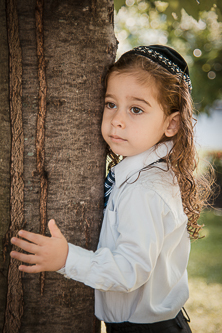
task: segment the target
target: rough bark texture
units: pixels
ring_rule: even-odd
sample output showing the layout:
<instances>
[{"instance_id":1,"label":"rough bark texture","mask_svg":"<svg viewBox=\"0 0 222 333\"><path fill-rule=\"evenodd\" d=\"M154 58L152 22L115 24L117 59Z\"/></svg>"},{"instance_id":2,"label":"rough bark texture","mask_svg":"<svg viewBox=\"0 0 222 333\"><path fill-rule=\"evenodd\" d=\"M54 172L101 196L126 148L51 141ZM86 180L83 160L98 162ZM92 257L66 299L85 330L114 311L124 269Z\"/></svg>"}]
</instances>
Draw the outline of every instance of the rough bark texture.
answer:
<instances>
[{"instance_id":1,"label":"rough bark texture","mask_svg":"<svg viewBox=\"0 0 222 333\"><path fill-rule=\"evenodd\" d=\"M102 217L103 205L103 186L105 171L105 148L100 132L103 104L100 82L105 69L115 58L116 42L113 32L113 2L105 0L43 0L17 0L17 6L19 33L19 40L22 52L22 110L24 137L24 218L26 230L44 233L47 219L54 218L69 242L92 250L96 249ZM74 281L65 279L57 273L47 273L43 276L25 274L22 278L23 303L18 303L24 310L19 330L10 332L57 332L94 333L99 332L99 323L94 316L94 294L92 289Z\"/></svg>"},{"instance_id":2,"label":"rough bark texture","mask_svg":"<svg viewBox=\"0 0 222 333\"><path fill-rule=\"evenodd\" d=\"M36 138L36 155L37 171L39 175L40 179L40 202L39 200L40 208L40 233L44 236L46 232L47 216L47 203L48 181L47 173L45 169L45 130L46 108L47 87L46 82L46 64L44 52L44 39L43 16L43 0L37 0L36 3L35 15L36 33L37 59L38 57L38 70L39 92L38 96L39 98L39 102L37 119ZM40 276L41 286L41 296L44 290L45 272L41 272Z\"/></svg>"},{"instance_id":3,"label":"rough bark texture","mask_svg":"<svg viewBox=\"0 0 222 333\"><path fill-rule=\"evenodd\" d=\"M11 221L10 228L6 235L5 242L5 247L10 240L8 239L17 234L18 230L22 228L24 224L24 214L23 210L24 206L24 193L23 170L24 138L22 116L22 59L19 35L18 19L16 7L16 2L13 0L8 0L6 3L6 9L9 55L9 99L11 130L11 165L10 169L11 181L10 206L10 215ZM8 281L7 300L5 314L5 321L3 329L3 333L18 332L21 325L21 318L23 314L23 291L22 287L21 274L18 269L18 263L15 259L10 259L8 274Z\"/></svg>"},{"instance_id":4,"label":"rough bark texture","mask_svg":"<svg viewBox=\"0 0 222 333\"><path fill-rule=\"evenodd\" d=\"M8 55L7 32L6 26L5 3L4 1L0 1L0 43L1 47L0 54L0 121L0 287L0 331L2 331L4 316L4 310L6 301L7 285L8 256L8 254L4 261L3 255L4 237L8 229L10 221L10 153L11 143L10 120L9 108L8 91Z\"/></svg>"}]
</instances>

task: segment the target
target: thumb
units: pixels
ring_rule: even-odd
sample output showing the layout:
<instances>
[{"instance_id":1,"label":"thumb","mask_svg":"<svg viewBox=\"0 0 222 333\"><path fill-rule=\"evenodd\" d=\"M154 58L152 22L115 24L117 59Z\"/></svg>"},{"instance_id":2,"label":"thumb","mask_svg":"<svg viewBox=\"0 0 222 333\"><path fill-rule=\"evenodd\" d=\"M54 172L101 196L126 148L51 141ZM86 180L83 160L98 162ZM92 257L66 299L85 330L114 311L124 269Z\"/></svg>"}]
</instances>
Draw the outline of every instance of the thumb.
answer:
<instances>
[{"instance_id":1,"label":"thumb","mask_svg":"<svg viewBox=\"0 0 222 333\"><path fill-rule=\"evenodd\" d=\"M57 226L55 222L55 220L51 219L48 224L49 229L51 236L57 238L61 238L63 236L60 230Z\"/></svg>"}]
</instances>

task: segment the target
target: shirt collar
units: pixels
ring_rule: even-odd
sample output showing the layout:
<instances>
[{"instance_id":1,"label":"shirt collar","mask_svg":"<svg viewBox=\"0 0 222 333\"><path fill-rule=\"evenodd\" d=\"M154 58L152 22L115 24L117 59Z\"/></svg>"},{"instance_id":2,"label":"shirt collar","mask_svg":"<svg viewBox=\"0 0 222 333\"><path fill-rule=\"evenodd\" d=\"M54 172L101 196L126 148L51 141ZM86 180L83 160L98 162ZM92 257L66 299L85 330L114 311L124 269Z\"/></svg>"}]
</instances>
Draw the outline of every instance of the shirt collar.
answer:
<instances>
[{"instance_id":1,"label":"shirt collar","mask_svg":"<svg viewBox=\"0 0 222 333\"><path fill-rule=\"evenodd\" d=\"M115 183L117 187L120 187L122 184L124 182L140 171L141 169L150 164L153 163L159 159L164 157L169 153L173 146L173 141L169 141L159 144L157 147L155 146L137 155L127 157L114 167L115 177Z\"/></svg>"}]
</instances>

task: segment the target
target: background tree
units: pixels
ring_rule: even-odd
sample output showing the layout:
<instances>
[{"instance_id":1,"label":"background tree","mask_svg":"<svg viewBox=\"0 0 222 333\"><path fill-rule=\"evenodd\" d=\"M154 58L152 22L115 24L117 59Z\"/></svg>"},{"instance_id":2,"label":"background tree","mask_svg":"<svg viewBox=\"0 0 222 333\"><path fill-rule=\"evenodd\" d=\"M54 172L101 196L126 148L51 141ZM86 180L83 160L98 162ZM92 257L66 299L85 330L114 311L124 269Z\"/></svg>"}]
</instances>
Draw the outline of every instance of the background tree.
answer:
<instances>
[{"instance_id":1,"label":"background tree","mask_svg":"<svg viewBox=\"0 0 222 333\"><path fill-rule=\"evenodd\" d=\"M38 233L47 234L47 221L54 217L68 241L89 249L96 250L103 209L103 180L105 173L105 151L100 132L100 127L103 105L102 92L100 85L105 68L114 61L116 50L116 41L113 31L113 2L105 0L86 0L82 1L64 0L1 0L0 5L1 56L0 63L0 112L1 116L0 145L1 178L0 189L0 243L2 256L0 262L0 330L7 333L26 332L99 332L101 326L94 316L94 307L93 290L77 282L65 279L57 273L49 273L38 275L19 274L17 262L9 259L10 245L8 240L22 228Z\"/></svg>"},{"instance_id":2,"label":"background tree","mask_svg":"<svg viewBox=\"0 0 222 333\"><path fill-rule=\"evenodd\" d=\"M191 78L194 89L192 95L195 103L195 107L199 112L204 111L209 113L210 108L216 100L222 99L222 23L221 21L222 5L221 1L211 0L202 0L198 1L194 0L181 1L177 0L159 1L129 0L115 0L115 7L117 12L116 17L116 32L117 38L120 42L120 47L118 51L118 55L129 49L138 45L143 45L159 43L170 45L178 50L186 59L189 65Z\"/></svg>"}]
</instances>

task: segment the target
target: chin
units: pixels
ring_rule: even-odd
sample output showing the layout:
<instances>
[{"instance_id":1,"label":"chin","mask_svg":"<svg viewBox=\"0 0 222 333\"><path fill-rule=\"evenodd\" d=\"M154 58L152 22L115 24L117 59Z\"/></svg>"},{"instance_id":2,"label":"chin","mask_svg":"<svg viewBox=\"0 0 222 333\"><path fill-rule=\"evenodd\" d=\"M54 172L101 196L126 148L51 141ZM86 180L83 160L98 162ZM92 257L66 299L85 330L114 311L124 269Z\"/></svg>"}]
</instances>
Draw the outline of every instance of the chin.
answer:
<instances>
[{"instance_id":1,"label":"chin","mask_svg":"<svg viewBox=\"0 0 222 333\"><path fill-rule=\"evenodd\" d=\"M121 149L115 148L114 148L111 146L109 146L113 153L116 153L114 154L123 156L124 154L122 153L124 153Z\"/></svg>"}]
</instances>

